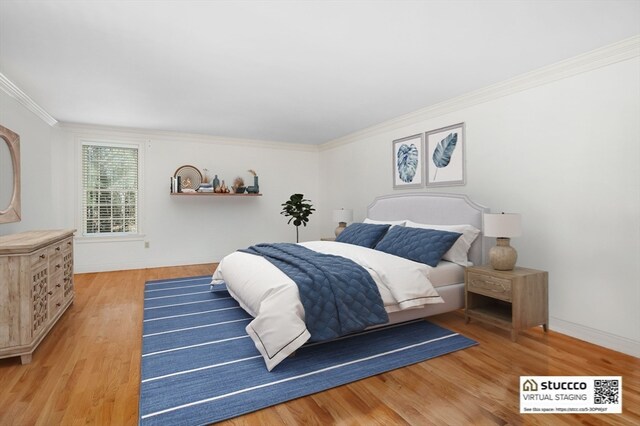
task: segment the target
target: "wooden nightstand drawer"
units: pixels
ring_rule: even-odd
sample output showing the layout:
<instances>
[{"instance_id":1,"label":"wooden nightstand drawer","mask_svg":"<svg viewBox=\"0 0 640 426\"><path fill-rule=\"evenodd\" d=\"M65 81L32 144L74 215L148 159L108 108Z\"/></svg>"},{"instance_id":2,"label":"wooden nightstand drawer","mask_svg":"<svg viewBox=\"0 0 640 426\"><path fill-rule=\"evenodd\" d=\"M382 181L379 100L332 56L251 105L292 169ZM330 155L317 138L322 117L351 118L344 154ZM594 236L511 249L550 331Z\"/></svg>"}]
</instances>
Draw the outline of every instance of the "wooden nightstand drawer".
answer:
<instances>
[{"instance_id":1,"label":"wooden nightstand drawer","mask_svg":"<svg viewBox=\"0 0 640 426\"><path fill-rule=\"evenodd\" d=\"M512 293L512 285L510 280L477 273L469 272L467 284L468 286L467 290L471 292L482 294L495 298L507 301L511 301Z\"/></svg>"}]
</instances>

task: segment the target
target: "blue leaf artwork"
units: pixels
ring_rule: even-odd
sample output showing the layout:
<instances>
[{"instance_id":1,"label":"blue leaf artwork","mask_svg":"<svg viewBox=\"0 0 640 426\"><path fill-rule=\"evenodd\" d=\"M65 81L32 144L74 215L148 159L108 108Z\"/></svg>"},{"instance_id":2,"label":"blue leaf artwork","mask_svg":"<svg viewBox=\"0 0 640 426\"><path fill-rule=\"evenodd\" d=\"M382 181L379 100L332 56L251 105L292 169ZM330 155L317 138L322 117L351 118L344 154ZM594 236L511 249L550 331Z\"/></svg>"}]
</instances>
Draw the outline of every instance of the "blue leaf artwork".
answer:
<instances>
[{"instance_id":1,"label":"blue leaf artwork","mask_svg":"<svg viewBox=\"0 0 640 426\"><path fill-rule=\"evenodd\" d=\"M457 133L450 133L449 135L438 143L435 148L432 156L433 162L436 167L433 179L434 183L436 180L437 172L439 168L442 168L448 166L457 143L458 135Z\"/></svg>"},{"instance_id":2,"label":"blue leaf artwork","mask_svg":"<svg viewBox=\"0 0 640 426\"><path fill-rule=\"evenodd\" d=\"M409 145L403 144L398 148L397 155L397 168L399 177L403 182L408 183L412 182L415 176L417 170L419 158L418 148L413 144Z\"/></svg>"}]
</instances>

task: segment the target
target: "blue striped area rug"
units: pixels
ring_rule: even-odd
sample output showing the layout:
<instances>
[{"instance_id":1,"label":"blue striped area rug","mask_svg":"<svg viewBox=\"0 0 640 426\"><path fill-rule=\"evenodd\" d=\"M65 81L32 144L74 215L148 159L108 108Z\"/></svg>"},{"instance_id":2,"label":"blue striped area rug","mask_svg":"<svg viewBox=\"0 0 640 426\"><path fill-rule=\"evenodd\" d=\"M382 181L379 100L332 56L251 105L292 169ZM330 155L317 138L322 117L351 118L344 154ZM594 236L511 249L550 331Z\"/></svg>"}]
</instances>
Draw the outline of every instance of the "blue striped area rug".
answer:
<instances>
[{"instance_id":1,"label":"blue striped area rug","mask_svg":"<svg viewBox=\"0 0 640 426\"><path fill-rule=\"evenodd\" d=\"M252 318L224 291L210 292L210 276L148 281L145 288L142 363L139 413L141 425L200 425L216 422L425 360L475 345L475 341L423 320L366 331L331 342L308 344L299 349L294 357L287 358L271 372L267 371L262 358L244 329Z\"/></svg>"}]
</instances>

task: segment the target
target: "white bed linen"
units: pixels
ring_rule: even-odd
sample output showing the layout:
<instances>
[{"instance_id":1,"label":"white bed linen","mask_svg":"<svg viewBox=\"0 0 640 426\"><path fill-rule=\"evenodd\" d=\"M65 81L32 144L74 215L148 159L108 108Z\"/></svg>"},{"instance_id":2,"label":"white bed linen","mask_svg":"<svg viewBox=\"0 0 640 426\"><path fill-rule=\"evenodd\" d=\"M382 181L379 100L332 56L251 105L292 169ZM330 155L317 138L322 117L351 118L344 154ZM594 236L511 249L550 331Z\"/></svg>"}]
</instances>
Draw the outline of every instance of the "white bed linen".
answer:
<instances>
[{"instance_id":1,"label":"white bed linen","mask_svg":"<svg viewBox=\"0 0 640 426\"><path fill-rule=\"evenodd\" d=\"M433 286L436 288L453 284L464 283L464 275L465 267L452 262L441 260L436 267L431 269L429 278Z\"/></svg>"},{"instance_id":2,"label":"white bed linen","mask_svg":"<svg viewBox=\"0 0 640 426\"><path fill-rule=\"evenodd\" d=\"M241 252L235 252L223 258L213 276L212 285L225 282L230 293L247 312L255 318L247 325L246 330L265 360L267 368L271 370L310 338L304 322L304 309L300 300L297 286L290 278L263 257ZM339 255L350 259L359 264L370 273L377 285L387 312L393 312L443 302L428 278L432 268L426 265L374 250L354 245L334 242L315 241L300 244L310 249L323 253Z\"/></svg>"}]
</instances>

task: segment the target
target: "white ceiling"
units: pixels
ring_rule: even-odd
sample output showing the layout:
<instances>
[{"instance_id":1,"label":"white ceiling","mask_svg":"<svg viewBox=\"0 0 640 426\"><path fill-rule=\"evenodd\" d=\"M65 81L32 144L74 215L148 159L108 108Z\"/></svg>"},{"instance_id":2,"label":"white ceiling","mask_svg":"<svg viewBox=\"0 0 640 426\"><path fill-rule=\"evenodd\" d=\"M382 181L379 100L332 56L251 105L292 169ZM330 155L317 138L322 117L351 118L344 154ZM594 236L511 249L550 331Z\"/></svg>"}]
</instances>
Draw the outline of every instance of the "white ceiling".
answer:
<instances>
[{"instance_id":1,"label":"white ceiling","mask_svg":"<svg viewBox=\"0 0 640 426\"><path fill-rule=\"evenodd\" d=\"M174 131L240 138L314 144L325 142L384 121L640 33L640 0L565 0L352 1L0 1L0 71L58 121Z\"/></svg>"}]
</instances>

